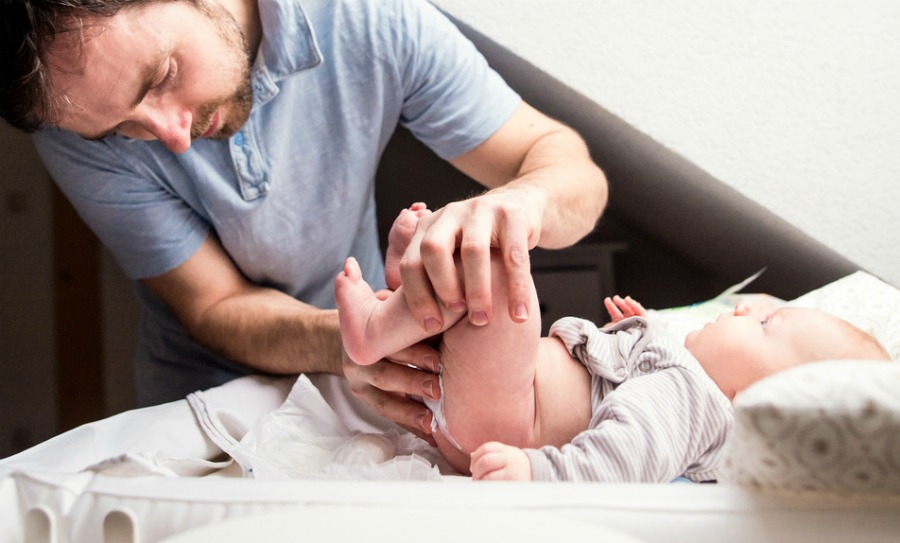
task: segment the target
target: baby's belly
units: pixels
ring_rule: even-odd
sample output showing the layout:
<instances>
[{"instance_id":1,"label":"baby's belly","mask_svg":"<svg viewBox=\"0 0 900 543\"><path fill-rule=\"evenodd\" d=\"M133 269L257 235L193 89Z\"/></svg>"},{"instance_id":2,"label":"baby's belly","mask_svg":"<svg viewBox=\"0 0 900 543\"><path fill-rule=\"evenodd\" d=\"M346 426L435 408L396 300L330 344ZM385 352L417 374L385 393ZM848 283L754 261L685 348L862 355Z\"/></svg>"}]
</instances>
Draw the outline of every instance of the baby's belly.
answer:
<instances>
[{"instance_id":1,"label":"baby's belly","mask_svg":"<svg viewBox=\"0 0 900 543\"><path fill-rule=\"evenodd\" d=\"M591 381L590 376L583 364L569 354L562 342L557 338L542 338L535 380L535 390L537 407L536 420L535 447L550 445L558 447L570 442L577 435L588 428L591 418Z\"/></svg>"}]
</instances>

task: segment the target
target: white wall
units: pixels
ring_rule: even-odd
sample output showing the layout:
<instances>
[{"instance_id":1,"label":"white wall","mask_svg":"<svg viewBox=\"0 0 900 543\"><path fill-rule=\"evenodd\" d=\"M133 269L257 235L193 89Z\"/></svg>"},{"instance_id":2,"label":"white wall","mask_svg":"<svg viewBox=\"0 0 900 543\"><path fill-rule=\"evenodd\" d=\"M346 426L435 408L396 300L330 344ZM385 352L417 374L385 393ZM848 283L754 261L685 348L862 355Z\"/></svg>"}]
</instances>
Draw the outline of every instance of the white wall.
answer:
<instances>
[{"instance_id":1,"label":"white wall","mask_svg":"<svg viewBox=\"0 0 900 543\"><path fill-rule=\"evenodd\" d=\"M597 103L869 271L900 286L900 193L900 1L890 0L755 1L689 0L680 2L583 0L548 2L544 0L432 0L435 5Z\"/></svg>"}]
</instances>

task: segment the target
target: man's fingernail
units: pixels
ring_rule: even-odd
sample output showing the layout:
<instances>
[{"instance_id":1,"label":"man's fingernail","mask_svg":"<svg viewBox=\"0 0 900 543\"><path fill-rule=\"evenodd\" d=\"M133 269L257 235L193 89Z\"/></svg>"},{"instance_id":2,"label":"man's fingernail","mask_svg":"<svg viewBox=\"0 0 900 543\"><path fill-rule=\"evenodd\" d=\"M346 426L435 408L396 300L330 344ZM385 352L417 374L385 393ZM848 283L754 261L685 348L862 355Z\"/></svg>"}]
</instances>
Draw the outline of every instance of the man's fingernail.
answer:
<instances>
[{"instance_id":1,"label":"man's fingernail","mask_svg":"<svg viewBox=\"0 0 900 543\"><path fill-rule=\"evenodd\" d=\"M435 333L439 332L441 328L441 324L437 319L431 318L427 318L424 323L426 331L430 333Z\"/></svg>"},{"instance_id":2,"label":"man's fingernail","mask_svg":"<svg viewBox=\"0 0 900 543\"><path fill-rule=\"evenodd\" d=\"M430 428L426 428L425 424L425 420L426 416L424 413L420 413L416 418L417 424L419 427L425 430L427 430Z\"/></svg>"},{"instance_id":3,"label":"man's fingernail","mask_svg":"<svg viewBox=\"0 0 900 543\"><path fill-rule=\"evenodd\" d=\"M435 357L431 355L425 355L423 360L424 362L424 366L434 373L441 373L441 368L440 361Z\"/></svg>"},{"instance_id":4,"label":"man's fingernail","mask_svg":"<svg viewBox=\"0 0 900 543\"><path fill-rule=\"evenodd\" d=\"M483 311L476 311L471 314L471 321L473 325L480 326L485 325L488 321L486 313Z\"/></svg>"},{"instance_id":5,"label":"man's fingernail","mask_svg":"<svg viewBox=\"0 0 900 543\"><path fill-rule=\"evenodd\" d=\"M524 304L520 304L516 306L515 313L516 318L524 320L528 318L528 313L526 308Z\"/></svg>"},{"instance_id":6,"label":"man's fingernail","mask_svg":"<svg viewBox=\"0 0 900 543\"><path fill-rule=\"evenodd\" d=\"M433 400L437 399L435 393L433 380L429 379L423 383L422 388L425 394L428 398Z\"/></svg>"},{"instance_id":7,"label":"man's fingernail","mask_svg":"<svg viewBox=\"0 0 900 543\"><path fill-rule=\"evenodd\" d=\"M466 306L464 302L460 301L454 301L449 304L449 308L454 312L461 312L465 310Z\"/></svg>"}]
</instances>

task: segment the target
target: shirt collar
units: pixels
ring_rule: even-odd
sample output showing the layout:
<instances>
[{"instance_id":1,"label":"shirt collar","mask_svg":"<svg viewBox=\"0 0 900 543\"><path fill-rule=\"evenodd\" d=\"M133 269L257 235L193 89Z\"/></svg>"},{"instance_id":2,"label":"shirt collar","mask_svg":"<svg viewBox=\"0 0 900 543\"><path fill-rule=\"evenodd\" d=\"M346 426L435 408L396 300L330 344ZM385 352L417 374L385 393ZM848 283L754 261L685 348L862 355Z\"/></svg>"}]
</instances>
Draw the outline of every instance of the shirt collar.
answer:
<instances>
[{"instance_id":1,"label":"shirt collar","mask_svg":"<svg viewBox=\"0 0 900 543\"><path fill-rule=\"evenodd\" d=\"M263 36L260 47L260 56L269 75L274 79L279 79L318 65L323 61L311 23L299 0L258 0Z\"/></svg>"}]
</instances>

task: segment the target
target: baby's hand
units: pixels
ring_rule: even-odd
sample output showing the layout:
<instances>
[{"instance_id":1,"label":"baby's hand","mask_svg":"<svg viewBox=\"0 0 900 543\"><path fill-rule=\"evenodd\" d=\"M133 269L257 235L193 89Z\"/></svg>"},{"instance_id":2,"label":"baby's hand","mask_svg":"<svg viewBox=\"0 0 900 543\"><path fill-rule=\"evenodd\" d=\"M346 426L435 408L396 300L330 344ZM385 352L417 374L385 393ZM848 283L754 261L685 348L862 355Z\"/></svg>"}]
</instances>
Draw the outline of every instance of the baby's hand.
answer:
<instances>
[{"instance_id":1,"label":"baby's hand","mask_svg":"<svg viewBox=\"0 0 900 543\"><path fill-rule=\"evenodd\" d=\"M616 323L626 318L634 316L646 316L646 311L641 304L634 300L628 295L624 299L617 295L612 298L608 297L604 299L604 304L612 320L611 324Z\"/></svg>"},{"instance_id":2,"label":"baby's hand","mask_svg":"<svg viewBox=\"0 0 900 543\"><path fill-rule=\"evenodd\" d=\"M530 461L523 450L497 442L489 442L482 445L471 454L470 469L474 480L505 480L532 481Z\"/></svg>"}]
</instances>

